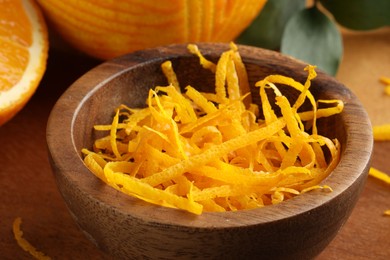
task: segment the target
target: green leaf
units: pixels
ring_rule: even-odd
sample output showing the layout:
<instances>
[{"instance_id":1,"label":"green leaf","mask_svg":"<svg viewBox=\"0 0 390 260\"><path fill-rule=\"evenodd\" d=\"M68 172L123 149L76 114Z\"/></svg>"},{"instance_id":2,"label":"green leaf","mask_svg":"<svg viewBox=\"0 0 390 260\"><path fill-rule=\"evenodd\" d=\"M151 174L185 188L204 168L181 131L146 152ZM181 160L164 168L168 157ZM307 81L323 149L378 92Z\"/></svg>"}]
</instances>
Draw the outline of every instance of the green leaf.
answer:
<instances>
[{"instance_id":1,"label":"green leaf","mask_svg":"<svg viewBox=\"0 0 390 260\"><path fill-rule=\"evenodd\" d=\"M331 13L339 24L345 27L356 30L369 30L378 28L384 26L390 25L390 0L320 0L321 4Z\"/></svg>"},{"instance_id":2,"label":"green leaf","mask_svg":"<svg viewBox=\"0 0 390 260\"><path fill-rule=\"evenodd\" d=\"M281 52L295 57L308 63L316 66L331 75L336 75L343 51L342 42L342 38L338 29L334 23L323 13L315 6L310 8L302 10L291 18L286 26L282 39Z\"/></svg>"},{"instance_id":3,"label":"green leaf","mask_svg":"<svg viewBox=\"0 0 390 260\"><path fill-rule=\"evenodd\" d=\"M252 23L240 36L237 40L238 43L257 46L263 48L276 50L280 48L281 38L286 24L292 15L305 8L306 0L268 0L262 11L260 13Z\"/></svg>"}]
</instances>

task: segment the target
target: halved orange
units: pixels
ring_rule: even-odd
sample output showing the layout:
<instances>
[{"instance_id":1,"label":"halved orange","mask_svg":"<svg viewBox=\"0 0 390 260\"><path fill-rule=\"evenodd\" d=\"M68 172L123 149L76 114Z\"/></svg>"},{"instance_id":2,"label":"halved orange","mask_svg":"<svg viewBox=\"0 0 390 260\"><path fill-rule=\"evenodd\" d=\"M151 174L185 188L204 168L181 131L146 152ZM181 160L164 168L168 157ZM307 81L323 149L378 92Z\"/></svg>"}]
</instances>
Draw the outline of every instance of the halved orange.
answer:
<instances>
[{"instance_id":1,"label":"halved orange","mask_svg":"<svg viewBox=\"0 0 390 260\"><path fill-rule=\"evenodd\" d=\"M33 0L1 0L0 23L0 125L1 125L13 118L25 105L35 92L41 80L46 69L46 62L48 54L48 34L45 22L39 8Z\"/></svg>"}]
</instances>

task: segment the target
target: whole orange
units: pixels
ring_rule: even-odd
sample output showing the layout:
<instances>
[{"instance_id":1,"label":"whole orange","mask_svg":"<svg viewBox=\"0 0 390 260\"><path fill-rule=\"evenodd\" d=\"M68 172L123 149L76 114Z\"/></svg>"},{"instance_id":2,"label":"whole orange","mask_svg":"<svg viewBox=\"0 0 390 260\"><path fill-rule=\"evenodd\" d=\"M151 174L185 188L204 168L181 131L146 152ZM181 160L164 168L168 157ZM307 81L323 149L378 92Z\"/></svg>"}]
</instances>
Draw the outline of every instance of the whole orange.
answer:
<instances>
[{"instance_id":1,"label":"whole orange","mask_svg":"<svg viewBox=\"0 0 390 260\"><path fill-rule=\"evenodd\" d=\"M175 43L204 42L225 42L234 40L252 21L264 6L266 0L242 0L238 1L230 0L166 0L162 1L148 0L124 0L120 1L108 0L86 0L82 1L74 0L64 1L60 0L38 0L49 24L64 40L77 49L91 56L102 59L107 59L137 50L160 45Z\"/></svg>"}]
</instances>

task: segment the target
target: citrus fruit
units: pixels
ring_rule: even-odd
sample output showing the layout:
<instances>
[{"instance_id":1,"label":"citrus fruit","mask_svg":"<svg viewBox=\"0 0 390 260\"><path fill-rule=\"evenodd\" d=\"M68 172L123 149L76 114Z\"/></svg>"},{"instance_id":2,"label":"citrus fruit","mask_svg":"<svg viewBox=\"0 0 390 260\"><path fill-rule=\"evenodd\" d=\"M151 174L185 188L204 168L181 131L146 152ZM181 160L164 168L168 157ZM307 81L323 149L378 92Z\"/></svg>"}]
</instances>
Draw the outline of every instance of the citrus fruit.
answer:
<instances>
[{"instance_id":1,"label":"citrus fruit","mask_svg":"<svg viewBox=\"0 0 390 260\"><path fill-rule=\"evenodd\" d=\"M102 59L108 59L136 50L168 44L175 43L202 42L226 42L231 41L245 29L262 9L267 0L246 0L238 1L216 0L204 0L194 1L174 0L164 1L146 0L142 1L136 0L111 1L101 0L87 0L81 1L71 0L67 1L47 0L38 0L48 21L50 27L72 46L81 51L94 57Z\"/></svg>"},{"instance_id":2,"label":"citrus fruit","mask_svg":"<svg viewBox=\"0 0 390 260\"><path fill-rule=\"evenodd\" d=\"M48 50L47 29L42 15L37 5L31 0L1 0L0 25L0 125L4 124L19 112L33 95L41 80L46 68L46 62L48 54Z\"/></svg>"}]
</instances>

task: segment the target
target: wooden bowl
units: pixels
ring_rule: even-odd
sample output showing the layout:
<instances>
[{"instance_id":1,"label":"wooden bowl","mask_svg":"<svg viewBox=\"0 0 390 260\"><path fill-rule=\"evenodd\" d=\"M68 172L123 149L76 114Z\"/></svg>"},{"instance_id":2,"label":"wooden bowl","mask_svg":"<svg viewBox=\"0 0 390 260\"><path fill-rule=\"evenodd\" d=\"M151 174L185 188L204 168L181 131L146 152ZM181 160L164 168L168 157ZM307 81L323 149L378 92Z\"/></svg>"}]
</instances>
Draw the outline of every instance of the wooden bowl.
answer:
<instances>
[{"instance_id":1,"label":"wooden bowl","mask_svg":"<svg viewBox=\"0 0 390 260\"><path fill-rule=\"evenodd\" d=\"M160 64L167 59L172 61L182 86L189 84L204 91L214 89L214 76L200 67L198 58L187 52L186 45L172 45L164 47L135 52L101 64L84 75L71 86L58 101L52 111L47 126L47 141L50 159L58 187L72 215L81 229L99 248L118 258L140 259L145 258L181 258L260 259L310 259L319 254L336 235L349 216L360 194L366 180L373 144L370 121L361 104L351 91L333 78L321 72L312 84L311 90L316 98L342 99L345 103L345 109L341 114L319 121L321 133L329 137L337 137L342 147L341 161L324 183L332 187L334 192L311 191L280 204L257 209L220 213L204 213L198 216L182 211L153 205L120 193L102 182L89 172L82 160L81 149L85 147L91 148L95 136L93 125L111 122L115 107L122 103L137 107L144 106L149 87L168 84L160 69ZM275 52L247 46L239 46L240 53L247 67L251 85L269 74L284 74L301 81L306 79L305 64ZM198 44L201 51L210 59L217 60L220 54L230 48L225 44Z\"/></svg>"}]
</instances>

